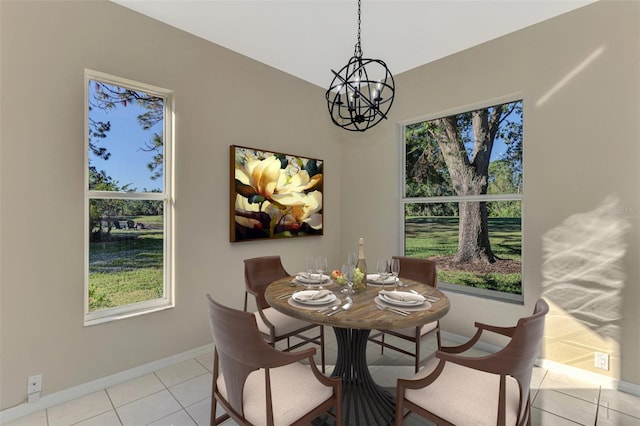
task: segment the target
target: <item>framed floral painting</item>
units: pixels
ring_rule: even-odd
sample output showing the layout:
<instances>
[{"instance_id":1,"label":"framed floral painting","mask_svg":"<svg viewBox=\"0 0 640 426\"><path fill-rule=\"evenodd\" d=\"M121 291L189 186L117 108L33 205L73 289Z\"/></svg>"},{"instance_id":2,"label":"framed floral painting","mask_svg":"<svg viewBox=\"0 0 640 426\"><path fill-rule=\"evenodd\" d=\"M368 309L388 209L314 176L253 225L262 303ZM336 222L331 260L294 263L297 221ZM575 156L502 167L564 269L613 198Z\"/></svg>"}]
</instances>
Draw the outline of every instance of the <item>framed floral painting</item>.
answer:
<instances>
[{"instance_id":1,"label":"framed floral painting","mask_svg":"<svg viewBox=\"0 0 640 426\"><path fill-rule=\"evenodd\" d=\"M323 161L319 159L309 158L239 146L230 145L231 177L230 198L230 241L234 242L263 239L276 239L323 235Z\"/></svg>"}]
</instances>

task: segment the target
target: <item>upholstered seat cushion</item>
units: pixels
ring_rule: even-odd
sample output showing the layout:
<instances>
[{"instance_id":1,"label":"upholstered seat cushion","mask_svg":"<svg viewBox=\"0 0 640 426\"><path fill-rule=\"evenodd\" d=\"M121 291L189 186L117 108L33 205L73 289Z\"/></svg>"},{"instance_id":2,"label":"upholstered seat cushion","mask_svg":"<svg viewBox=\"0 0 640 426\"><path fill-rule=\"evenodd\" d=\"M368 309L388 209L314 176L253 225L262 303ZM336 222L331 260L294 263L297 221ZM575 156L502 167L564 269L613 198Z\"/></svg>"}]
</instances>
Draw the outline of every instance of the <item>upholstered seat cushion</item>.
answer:
<instances>
[{"instance_id":1,"label":"upholstered seat cushion","mask_svg":"<svg viewBox=\"0 0 640 426\"><path fill-rule=\"evenodd\" d=\"M285 335L311 324L307 322L297 319L279 312L270 307L262 310L268 321L275 326L275 330L276 336L280 336ZM258 312L255 312L254 315L260 332L269 335L270 331L269 329L262 319Z\"/></svg>"},{"instance_id":2,"label":"upholstered seat cushion","mask_svg":"<svg viewBox=\"0 0 640 426\"><path fill-rule=\"evenodd\" d=\"M406 389L406 399L426 409L432 413L456 425L472 425L477 426L488 425L495 426L497 422L497 414L499 390L499 376L461 366L447 361L440 376L431 385L416 390ZM519 391L517 381L511 377L507 376L506 409L506 425L515 425L517 418ZM424 377L433 371L439 360L434 358L421 370L417 374L414 378Z\"/></svg>"},{"instance_id":3,"label":"upholstered seat cushion","mask_svg":"<svg viewBox=\"0 0 640 426\"><path fill-rule=\"evenodd\" d=\"M331 397L334 389L320 383L308 367L299 363L295 363L270 370L274 421L274 425L289 425ZM264 369L260 369L250 374L245 384L243 397L245 418L255 425L266 424L265 387ZM220 375L217 382L220 392L224 398L228 401L224 377ZM304 388L304 392L299 391Z\"/></svg>"},{"instance_id":4,"label":"upholstered seat cushion","mask_svg":"<svg viewBox=\"0 0 640 426\"><path fill-rule=\"evenodd\" d=\"M411 338L415 338L415 327L399 329L393 329L394 332ZM428 323L422 326L420 330L420 336L424 335L433 330L437 327L438 323L437 321L433 321L435 322Z\"/></svg>"}]
</instances>

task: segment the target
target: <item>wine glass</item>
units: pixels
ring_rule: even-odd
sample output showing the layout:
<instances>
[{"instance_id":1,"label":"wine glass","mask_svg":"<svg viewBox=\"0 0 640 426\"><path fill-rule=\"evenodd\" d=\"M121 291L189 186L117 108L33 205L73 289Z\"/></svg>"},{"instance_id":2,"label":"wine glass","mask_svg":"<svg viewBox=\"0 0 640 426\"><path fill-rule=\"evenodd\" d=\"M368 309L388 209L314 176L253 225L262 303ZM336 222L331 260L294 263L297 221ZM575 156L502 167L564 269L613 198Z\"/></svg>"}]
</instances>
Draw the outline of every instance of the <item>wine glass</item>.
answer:
<instances>
[{"instance_id":1,"label":"wine glass","mask_svg":"<svg viewBox=\"0 0 640 426\"><path fill-rule=\"evenodd\" d=\"M391 260L391 272L394 277L394 284L396 288L400 285L399 282L398 277L400 270L400 264L399 259L395 258Z\"/></svg>"},{"instance_id":2,"label":"wine glass","mask_svg":"<svg viewBox=\"0 0 640 426\"><path fill-rule=\"evenodd\" d=\"M346 294L350 293L349 292L348 283L349 268L351 267L347 264L343 264L341 268L342 277L345 281L344 283L345 287L341 290L341 293Z\"/></svg>"},{"instance_id":3,"label":"wine glass","mask_svg":"<svg viewBox=\"0 0 640 426\"><path fill-rule=\"evenodd\" d=\"M358 259L358 257L356 253L354 252L349 252L348 255L348 264L352 269L356 267Z\"/></svg>"},{"instance_id":4,"label":"wine glass","mask_svg":"<svg viewBox=\"0 0 640 426\"><path fill-rule=\"evenodd\" d=\"M323 273L327 271L327 261L326 257L322 256L321 256L316 259L315 263L315 267L317 272L319 276L319 282L323 284L324 280Z\"/></svg>"},{"instance_id":5,"label":"wine glass","mask_svg":"<svg viewBox=\"0 0 640 426\"><path fill-rule=\"evenodd\" d=\"M349 298L353 294L354 276L354 268L349 265L347 269L347 275L346 275L348 291L347 293Z\"/></svg>"},{"instance_id":6,"label":"wine glass","mask_svg":"<svg viewBox=\"0 0 640 426\"><path fill-rule=\"evenodd\" d=\"M388 276L388 261L385 259L379 259L377 262L377 271L379 275L379 280L382 282L383 288L384 291L385 282Z\"/></svg>"},{"instance_id":7,"label":"wine glass","mask_svg":"<svg viewBox=\"0 0 640 426\"><path fill-rule=\"evenodd\" d=\"M311 289L311 286L313 274L315 272L316 268L315 258L312 256L307 256L306 260L307 276L307 288Z\"/></svg>"}]
</instances>

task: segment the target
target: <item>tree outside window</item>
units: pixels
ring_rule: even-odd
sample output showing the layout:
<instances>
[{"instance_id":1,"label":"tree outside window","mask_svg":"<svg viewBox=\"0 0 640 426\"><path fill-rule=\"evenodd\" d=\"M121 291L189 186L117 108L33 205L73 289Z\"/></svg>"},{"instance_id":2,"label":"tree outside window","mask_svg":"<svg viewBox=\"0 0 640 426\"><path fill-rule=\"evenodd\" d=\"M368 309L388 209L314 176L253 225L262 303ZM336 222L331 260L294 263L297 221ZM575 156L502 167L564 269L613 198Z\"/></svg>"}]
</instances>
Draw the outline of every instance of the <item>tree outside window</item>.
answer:
<instances>
[{"instance_id":1,"label":"tree outside window","mask_svg":"<svg viewBox=\"0 0 640 426\"><path fill-rule=\"evenodd\" d=\"M432 258L437 261L439 281L457 286L518 295L522 295L521 264L521 205L523 194L522 147L523 138L522 127L523 118L522 101L520 100L415 123L405 126L404 233L405 255Z\"/></svg>"}]
</instances>

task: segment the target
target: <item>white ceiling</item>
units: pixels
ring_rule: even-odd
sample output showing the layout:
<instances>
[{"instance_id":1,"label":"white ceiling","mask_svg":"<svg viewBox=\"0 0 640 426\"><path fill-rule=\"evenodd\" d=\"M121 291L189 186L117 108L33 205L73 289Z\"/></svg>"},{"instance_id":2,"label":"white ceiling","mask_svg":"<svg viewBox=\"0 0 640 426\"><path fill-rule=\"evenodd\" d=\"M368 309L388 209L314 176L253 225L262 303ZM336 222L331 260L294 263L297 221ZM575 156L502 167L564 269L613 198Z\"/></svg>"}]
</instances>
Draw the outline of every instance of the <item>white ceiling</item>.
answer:
<instances>
[{"instance_id":1,"label":"white ceiling","mask_svg":"<svg viewBox=\"0 0 640 426\"><path fill-rule=\"evenodd\" d=\"M121 5L249 57L324 88L328 87L332 77L331 69L338 71L353 56L357 35L357 0L111 0ZM361 8L362 48L365 58L383 59L394 75L591 3L596 0L363 0Z\"/></svg>"}]
</instances>

